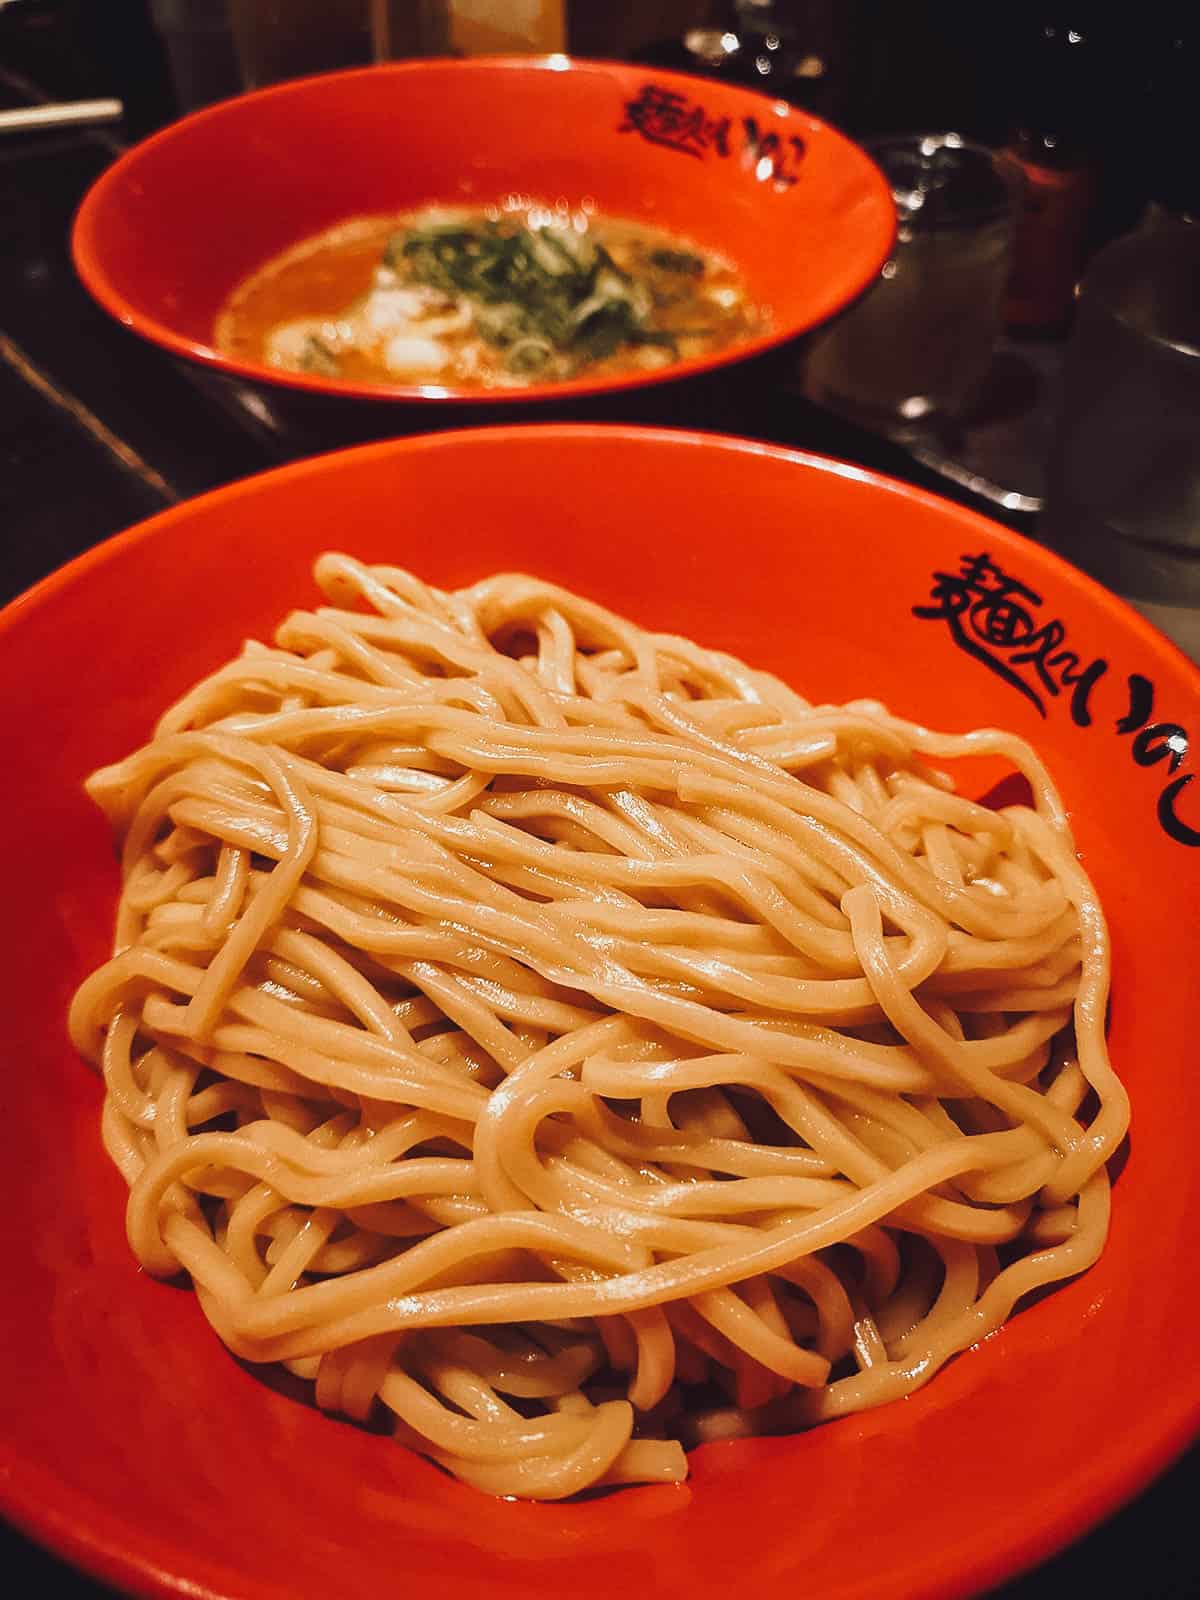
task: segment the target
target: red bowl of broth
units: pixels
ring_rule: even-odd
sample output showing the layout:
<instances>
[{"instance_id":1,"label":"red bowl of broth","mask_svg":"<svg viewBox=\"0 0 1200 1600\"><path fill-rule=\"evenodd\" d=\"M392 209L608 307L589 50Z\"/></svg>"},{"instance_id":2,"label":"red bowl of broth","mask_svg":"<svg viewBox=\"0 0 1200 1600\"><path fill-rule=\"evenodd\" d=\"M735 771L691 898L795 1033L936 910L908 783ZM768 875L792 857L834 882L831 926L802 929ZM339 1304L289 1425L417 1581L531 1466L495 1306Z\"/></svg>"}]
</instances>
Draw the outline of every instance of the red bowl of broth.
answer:
<instances>
[{"instance_id":1,"label":"red bowl of broth","mask_svg":"<svg viewBox=\"0 0 1200 1600\"><path fill-rule=\"evenodd\" d=\"M0 975L8 1051L7 1114L0 1122L0 1231L8 1294L0 1395L0 1508L22 1527L107 1581L137 1594L256 1600L373 1600L396 1582L453 1599L569 1594L593 1600L645 1585L702 1600L801 1592L843 1600L933 1600L979 1592L1058 1549L1133 1494L1193 1438L1200 1420L1200 1373L1177 1342L1200 1312L1200 1257L1192 1247L1200 1083L1194 1070L1200 835L1195 779L1200 673L1130 609L1046 551L963 509L849 466L741 440L649 430L554 425L444 433L323 456L199 497L103 544L23 596L0 616L0 706L25 739L5 778L13 936ZM453 591L516 570L564 587L665 637L677 662L683 636L775 675L818 707L879 702L932 730L1006 729L1032 745L1059 787L1080 862L1093 882L1110 929L1112 978L1106 1049L1132 1103L1131 1133L1111 1163L1111 1223L1095 1264L1039 1293L906 1395L782 1436L713 1439L688 1452L686 1481L640 1483L542 1505L489 1495L389 1437L380 1408L361 1426L314 1409L312 1382L225 1348L184 1276L140 1269L126 1233L128 1187L101 1143L104 1084L73 1047L65 1025L73 991L109 957L120 874L108 823L82 789L86 775L141 746L166 707L293 611L321 605L313 562L332 549ZM994 758L951 762L964 795L1004 807ZM178 928L188 876L181 856L147 885ZM396 510L436 504L444 536L430 542ZM186 1104L175 1094L161 1121L168 1155ZM1060 1248L1064 1217L1050 1205L1039 1249ZM562 620L545 645L548 667L561 658ZM590 665L611 665L611 632ZM316 647L334 649L336 611ZM921 1098L893 1110L909 1126ZM145 1241L146 1207L128 1218ZM429 592L392 575L409 597Z\"/></svg>"},{"instance_id":2,"label":"red bowl of broth","mask_svg":"<svg viewBox=\"0 0 1200 1600\"><path fill-rule=\"evenodd\" d=\"M776 346L827 319L862 291L878 272L894 235L894 209L884 178L861 150L832 128L785 103L717 82L631 66L550 58L400 63L306 79L239 97L183 119L121 157L86 195L75 224L72 249L82 281L108 311L140 335L215 372L311 392L387 400L512 401L607 392L696 374Z\"/></svg>"}]
</instances>

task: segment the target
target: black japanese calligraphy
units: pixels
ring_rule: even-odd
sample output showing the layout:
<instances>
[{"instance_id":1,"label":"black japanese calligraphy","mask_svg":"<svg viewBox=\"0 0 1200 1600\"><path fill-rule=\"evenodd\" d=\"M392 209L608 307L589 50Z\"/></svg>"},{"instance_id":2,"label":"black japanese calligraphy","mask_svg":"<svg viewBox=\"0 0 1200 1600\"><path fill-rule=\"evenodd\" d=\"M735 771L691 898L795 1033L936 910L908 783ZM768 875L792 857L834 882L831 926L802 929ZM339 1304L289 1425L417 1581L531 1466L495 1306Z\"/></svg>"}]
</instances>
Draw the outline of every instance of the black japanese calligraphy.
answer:
<instances>
[{"instance_id":1,"label":"black japanese calligraphy","mask_svg":"<svg viewBox=\"0 0 1200 1600\"><path fill-rule=\"evenodd\" d=\"M1135 673L1129 675L1129 691L1130 699L1129 710L1116 724L1117 733L1131 733L1143 726L1148 720L1153 708L1154 694L1153 684L1142 675Z\"/></svg>"},{"instance_id":2,"label":"black japanese calligraphy","mask_svg":"<svg viewBox=\"0 0 1200 1600\"><path fill-rule=\"evenodd\" d=\"M748 117L743 120L744 140L744 161L753 171L757 180L772 179L778 184L790 187L797 181L797 169L806 152L805 142L797 136L782 137L773 130L761 131L755 118Z\"/></svg>"},{"instance_id":3,"label":"black japanese calligraphy","mask_svg":"<svg viewBox=\"0 0 1200 1600\"><path fill-rule=\"evenodd\" d=\"M1179 815L1178 804L1183 792L1192 781L1195 775L1190 773L1177 778L1165 787L1160 796L1157 809L1158 820L1168 835L1178 842L1193 847L1200 847L1200 827L1192 827Z\"/></svg>"},{"instance_id":4,"label":"black japanese calligraphy","mask_svg":"<svg viewBox=\"0 0 1200 1600\"><path fill-rule=\"evenodd\" d=\"M646 82L634 98L626 102L618 133L636 133L648 142L702 160L711 152L724 159L733 154L734 127L731 118L710 116L705 107L677 91ZM743 166L759 181L770 180L778 188L790 188L797 182L800 166L807 152L804 138L761 127L753 116L743 118L740 127L740 153Z\"/></svg>"},{"instance_id":5,"label":"black japanese calligraphy","mask_svg":"<svg viewBox=\"0 0 1200 1600\"><path fill-rule=\"evenodd\" d=\"M1066 624L1059 618L1044 620L1037 614L1044 601L1037 591L1005 571L986 552L961 556L958 572L935 572L928 602L912 606L912 614L920 619L944 621L955 644L1026 698L1046 718L1048 702L1070 689L1069 713L1076 726L1089 729L1093 724L1092 696L1109 669L1109 661L1097 655L1088 660L1068 645ZM1180 770L1193 754L1189 731L1179 722L1155 716L1155 685L1145 675L1132 671L1126 678L1127 706L1113 724L1117 736L1129 739L1129 754L1135 766L1148 771L1164 768L1170 780L1160 792L1156 809L1158 823L1174 842L1200 848L1200 802L1195 803L1196 823L1185 820L1180 807L1196 773Z\"/></svg>"},{"instance_id":6,"label":"black japanese calligraphy","mask_svg":"<svg viewBox=\"0 0 1200 1600\"><path fill-rule=\"evenodd\" d=\"M1124 736L1133 735L1130 753L1135 764L1143 768L1152 768L1166 761L1168 774L1175 774L1191 751L1188 732L1181 724L1171 721L1151 722L1155 707L1155 689L1151 680L1133 672L1128 679L1129 704L1126 711L1115 723L1117 734ZM1189 772L1175 777L1161 792L1157 808L1158 819L1165 832L1175 841L1191 847L1200 847L1200 807L1197 807L1197 826L1190 825L1179 812L1180 800L1196 774Z\"/></svg>"},{"instance_id":7,"label":"black japanese calligraphy","mask_svg":"<svg viewBox=\"0 0 1200 1600\"><path fill-rule=\"evenodd\" d=\"M1057 697L1063 688L1071 688L1070 714L1078 726L1090 726L1090 696L1107 669L1107 662L1100 657L1081 668L1079 653L1063 647L1066 636L1065 626L1058 618L1039 625L1032 612L1043 603L1040 594L1002 571L986 553L963 557L958 574L935 572L930 604L912 607L914 616L946 621L956 644L1019 691L1045 716L1045 696ZM1031 666L1031 676L1018 669Z\"/></svg>"},{"instance_id":8,"label":"black japanese calligraphy","mask_svg":"<svg viewBox=\"0 0 1200 1600\"><path fill-rule=\"evenodd\" d=\"M731 123L729 118L709 118L702 105L693 103L677 92L646 83L635 99L625 104L625 119L619 126L618 132L636 132L649 142L701 159L711 147L722 156L730 155L729 139Z\"/></svg>"}]
</instances>

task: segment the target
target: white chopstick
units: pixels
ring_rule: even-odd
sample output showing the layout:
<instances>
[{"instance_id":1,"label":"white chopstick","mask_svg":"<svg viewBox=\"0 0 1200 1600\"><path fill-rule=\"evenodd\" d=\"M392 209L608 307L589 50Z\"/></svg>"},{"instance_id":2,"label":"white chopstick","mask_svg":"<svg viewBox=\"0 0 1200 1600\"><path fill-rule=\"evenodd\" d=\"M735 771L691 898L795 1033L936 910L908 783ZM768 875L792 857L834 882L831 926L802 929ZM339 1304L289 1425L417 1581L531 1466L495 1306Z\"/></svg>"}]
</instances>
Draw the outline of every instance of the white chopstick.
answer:
<instances>
[{"instance_id":1,"label":"white chopstick","mask_svg":"<svg viewBox=\"0 0 1200 1600\"><path fill-rule=\"evenodd\" d=\"M123 103L115 98L99 99L47 104L0 111L0 133L29 131L52 128L115 122L120 119L124 111Z\"/></svg>"}]
</instances>

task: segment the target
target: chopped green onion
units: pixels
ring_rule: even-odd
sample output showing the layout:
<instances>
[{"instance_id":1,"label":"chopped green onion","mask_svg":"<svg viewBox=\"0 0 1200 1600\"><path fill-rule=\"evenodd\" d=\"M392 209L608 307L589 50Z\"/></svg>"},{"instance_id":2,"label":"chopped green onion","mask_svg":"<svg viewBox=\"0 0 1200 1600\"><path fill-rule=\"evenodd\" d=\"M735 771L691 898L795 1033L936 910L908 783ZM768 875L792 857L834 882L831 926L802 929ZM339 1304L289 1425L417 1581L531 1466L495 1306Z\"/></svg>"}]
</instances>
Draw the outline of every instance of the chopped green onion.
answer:
<instances>
[{"instance_id":1,"label":"chopped green onion","mask_svg":"<svg viewBox=\"0 0 1200 1600\"><path fill-rule=\"evenodd\" d=\"M300 359L300 367L302 371L325 377L335 377L340 375L340 368L334 354L318 336L310 334L305 340Z\"/></svg>"},{"instance_id":2,"label":"chopped green onion","mask_svg":"<svg viewBox=\"0 0 1200 1600\"><path fill-rule=\"evenodd\" d=\"M695 277L702 276L705 270L703 258L690 252L665 248L658 248L649 252L647 259L651 265L663 270Z\"/></svg>"},{"instance_id":3,"label":"chopped green onion","mask_svg":"<svg viewBox=\"0 0 1200 1600\"><path fill-rule=\"evenodd\" d=\"M539 370L557 355L571 368L610 356L624 343L666 342L645 325L653 306L647 291L616 264L609 252L590 238L554 228L505 227L493 221L472 225L457 222L410 230L391 238L384 260L413 281L471 301L476 330L486 342L507 352L506 364L513 371Z\"/></svg>"}]
</instances>

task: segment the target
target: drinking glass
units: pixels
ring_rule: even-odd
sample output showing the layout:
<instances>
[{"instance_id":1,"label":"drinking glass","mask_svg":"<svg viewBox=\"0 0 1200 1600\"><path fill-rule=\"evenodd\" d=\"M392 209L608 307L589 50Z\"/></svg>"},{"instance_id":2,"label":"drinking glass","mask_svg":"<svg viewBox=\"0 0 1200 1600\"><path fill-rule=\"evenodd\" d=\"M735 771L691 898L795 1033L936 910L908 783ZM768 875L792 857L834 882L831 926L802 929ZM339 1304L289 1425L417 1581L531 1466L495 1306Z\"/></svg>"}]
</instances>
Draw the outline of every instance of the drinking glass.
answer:
<instances>
[{"instance_id":1,"label":"drinking glass","mask_svg":"<svg viewBox=\"0 0 1200 1600\"><path fill-rule=\"evenodd\" d=\"M1133 603L1195 658L1200 660L1200 225L1180 222L1128 235L1109 244L1091 263L1080 286L1076 320L1067 356L1063 404L1050 466L1046 511L1039 531L1049 544Z\"/></svg>"},{"instance_id":2,"label":"drinking glass","mask_svg":"<svg viewBox=\"0 0 1200 1600\"><path fill-rule=\"evenodd\" d=\"M898 136L867 142L865 147L889 180L897 212L896 244L877 281L856 304L816 337L806 360L805 388L812 399L857 420L895 432L936 417L961 415L988 371L1001 320L1018 201L1015 175L997 153L947 132Z\"/></svg>"}]
</instances>

